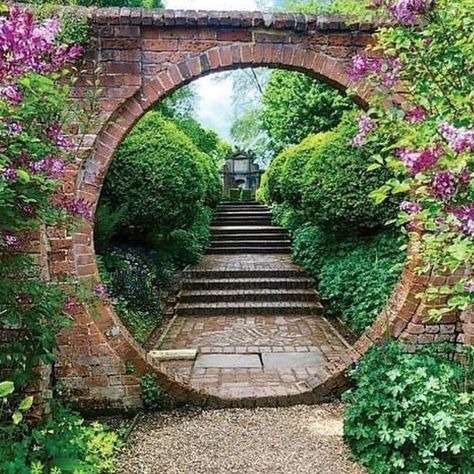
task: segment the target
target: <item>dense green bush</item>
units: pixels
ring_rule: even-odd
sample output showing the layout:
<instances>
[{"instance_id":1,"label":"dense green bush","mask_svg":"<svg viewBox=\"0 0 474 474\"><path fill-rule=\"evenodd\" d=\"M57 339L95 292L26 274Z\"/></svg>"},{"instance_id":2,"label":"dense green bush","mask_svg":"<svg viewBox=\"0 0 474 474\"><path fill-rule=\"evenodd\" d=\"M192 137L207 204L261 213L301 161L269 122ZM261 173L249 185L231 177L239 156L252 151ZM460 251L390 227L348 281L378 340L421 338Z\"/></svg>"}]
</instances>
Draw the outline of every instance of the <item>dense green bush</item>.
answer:
<instances>
[{"instance_id":1,"label":"dense green bush","mask_svg":"<svg viewBox=\"0 0 474 474\"><path fill-rule=\"evenodd\" d=\"M126 139L118 151L112 163L104 186L103 201L111 204L115 209L125 205L128 210L121 221L122 227L133 226L134 232L160 234L166 235L176 229L185 228L191 224L198 209L206 203L216 202L218 195L216 195L218 177L217 173L212 173L209 157L199 151L191 141L171 123L166 121L156 112L151 112L142 119Z\"/></svg>"},{"instance_id":2,"label":"dense green bush","mask_svg":"<svg viewBox=\"0 0 474 474\"><path fill-rule=\"evenodd\" d=\"M373 151L366 147L362 148L353 147L350 142L357 133L358 129L352 114L346 116L334 132L324 137L324 143L316 147L315 153L310 158L305 169L302 205L307 213L308 219L326 229L339 232L370 231L381 227L390 219L395 217L398 209L397 203L393 199L385 201L382 205L377 205L369 195L373 191L385 183L389 177L389 171L383 170L367 171Z\"/></svg>"},{"instance_id":3,"label":"dense green bush","mask_svg":"<svg viewBox=\"0 0 474 474\"><path fill-rule=\"evenodd\" d=\"M348 114L338 126L332 131L309 136L299 144L283 152L276 157L263 177L259 197L268 204L279 204L284 203L296 209L304 210L308 221L328 230L342 233L358 231L369 232L380 227L397 214L397 204L394 199L388 200L381 205L376 205L368 194L385 183L388 178L388 171L382 170L368 171L371 153L369 149L352 147L350 142L357 132L357 126L352 114Z\"/></svg>"},{"instance_id":4,"label":"dense green bush","mask_svg":"<svg viewBox=\"0 0 474 474\"><path fill-rule=\"evenodd\" d=\"M345 400L351 404L345 412L344 435L357 459L374 474L468 474L474 472L474 395L471 388L465 382L472 382L472 362L464 367L432 349L406 355L399 344L391 343L384 347L372 349L351 374L356 383L356 388L345 395Z\"/></svg>"},{"instance_id":5,"label":"dense green bush","mask_svg":"<svg viewBox=\"0 0 474 474\"><path fill-rule=\"evenodd\" d=\"M360 335L367 327L369 327L386 304L400 275L406 253L399 248L405 243L400 234L391 230L371 236L358 236L340 237L322 232L317 226L305 225L295 230L293 243L295 260L304 266L312 276L318 280L320 295L324 303L326 315L339 318L346 323L351 330Z\"/></svg>"}]
</instances>

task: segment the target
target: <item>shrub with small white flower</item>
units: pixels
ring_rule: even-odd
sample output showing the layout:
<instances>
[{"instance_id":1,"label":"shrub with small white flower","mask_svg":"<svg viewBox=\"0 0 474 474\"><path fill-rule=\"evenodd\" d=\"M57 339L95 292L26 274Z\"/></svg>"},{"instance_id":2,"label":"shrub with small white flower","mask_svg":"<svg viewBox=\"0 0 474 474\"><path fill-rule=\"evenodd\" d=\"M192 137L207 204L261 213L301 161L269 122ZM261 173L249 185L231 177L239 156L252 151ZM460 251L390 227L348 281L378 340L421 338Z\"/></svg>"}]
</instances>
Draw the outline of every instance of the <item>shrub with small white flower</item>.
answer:
<instances>
[{"instance_id":1,"label":"shrub with small white flower","mask_svg":"<svg viewBox=\"0 0 474 474\"><path fill-rule=\"evenodd\" d=\"M367 114L359 118L360 131L353 141L353 146L377 143L380 150L369 169L373 170L385 166L395 171L396 177L371 194L377 202L383 202L390 194L409 193L411 202L402 202L398 222L405 227L418 247L421 259L420 272L432 268L441 275L452 274L458 270L471 267L474 259L474 182L472 175L474 164L474 45L472 33L474 29L474 4L472 0L451 1L447 0L376 0L370 6L378 16L390 17L390 26L382 27L377 35L377 44L368 48L366 55L357 55L349 72L354 84L366 82L377 90ZM431 316L438 317L453 310L463 310L474 302L473 281L467 277L456 284L428 289L427 299L432 301ZM387 98L402 97L390 108L386 108Z\"/></svg>"}]
</instances>

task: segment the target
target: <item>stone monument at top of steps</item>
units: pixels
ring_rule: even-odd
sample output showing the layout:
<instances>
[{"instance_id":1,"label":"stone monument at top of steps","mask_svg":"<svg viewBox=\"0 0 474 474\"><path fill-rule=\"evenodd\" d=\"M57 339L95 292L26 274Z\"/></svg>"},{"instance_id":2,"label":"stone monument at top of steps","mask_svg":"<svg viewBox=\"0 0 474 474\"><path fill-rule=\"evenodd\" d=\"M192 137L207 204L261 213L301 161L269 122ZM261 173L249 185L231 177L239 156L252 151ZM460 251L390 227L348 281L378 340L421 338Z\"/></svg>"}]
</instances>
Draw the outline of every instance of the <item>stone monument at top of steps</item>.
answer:
<instances>
[{"instance_id":1,"label":"stone monument at top of steps","mask_svg":"<svg viewBox=\"0 0 474 474\"><path fill-rule=\"evenodd\" d=\"M227 159L221 170L221 174L223 179L224 193L226 196L231 188L250 189L253 195L259 186L261 174L263 173L258 164L254 163L254 157L248 153L240 151L237 151Z\"/></svg>"}]
</instances>

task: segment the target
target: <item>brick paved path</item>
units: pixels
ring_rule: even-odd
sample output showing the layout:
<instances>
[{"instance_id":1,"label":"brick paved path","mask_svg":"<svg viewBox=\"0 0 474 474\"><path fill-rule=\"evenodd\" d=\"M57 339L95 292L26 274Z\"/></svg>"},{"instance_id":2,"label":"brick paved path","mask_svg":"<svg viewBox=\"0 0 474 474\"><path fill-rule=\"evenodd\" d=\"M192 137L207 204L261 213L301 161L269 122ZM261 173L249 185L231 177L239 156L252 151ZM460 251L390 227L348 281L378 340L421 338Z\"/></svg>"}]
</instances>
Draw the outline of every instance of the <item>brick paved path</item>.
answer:
<instances>
[{"instance_id":1,"label":"brick paved path","mask_svg":"<svg viewBox=\"0 0 474 474\"><path fill-rule=\"evenodd\" d=\"M342 337L323 317L314 281L306 276L301 268L292 263L288 237L284 230L271 224L271 216L267 209L254 203L221 205L213 223L211 244L208 253L200 264L186 271L176 311L178 315L157 350L197 349L196 358L189 360L167 360L158 362L162 370L173 376L179 377L193 387L223 398L246 402L266 398L291 396L308 390L307 380L329 361L334 360L346 350L347 345Z\"/></svg>"}]
</instances>

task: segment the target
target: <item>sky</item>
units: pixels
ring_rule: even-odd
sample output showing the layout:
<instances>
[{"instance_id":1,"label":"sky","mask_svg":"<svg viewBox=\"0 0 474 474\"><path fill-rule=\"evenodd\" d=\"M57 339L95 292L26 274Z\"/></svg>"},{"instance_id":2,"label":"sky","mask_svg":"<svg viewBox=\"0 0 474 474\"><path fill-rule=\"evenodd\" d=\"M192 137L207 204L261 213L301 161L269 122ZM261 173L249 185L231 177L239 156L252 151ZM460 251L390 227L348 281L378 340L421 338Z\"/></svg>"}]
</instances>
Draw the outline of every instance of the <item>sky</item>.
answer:
<instances>
[{"instance_id":1,"label":"sky","mask_svg":"<svg viewBox=\"0 0 474 474\"><path fill-rule=\"evenodd\" d=\"M197 111L197 118L205 128L209 128L214 130L224 139L231 141L230 129L233 116L232 101L232 87L234 78L228 74L225 79L218 78L219 74L214 74L200 79L194 82L194 86L198 95ZM279 1L277 0L165 0L166 8L174 9L229 10L244 10L253 11L262 9L262 5L271 6Z\"/></svg>"}]
</instances>

